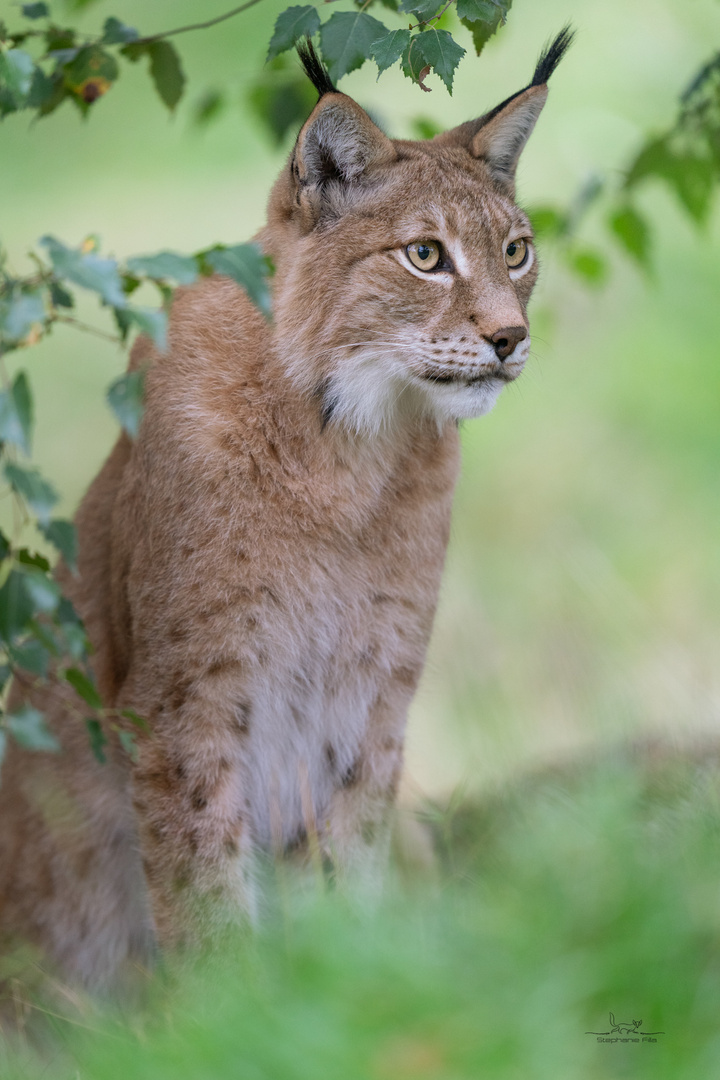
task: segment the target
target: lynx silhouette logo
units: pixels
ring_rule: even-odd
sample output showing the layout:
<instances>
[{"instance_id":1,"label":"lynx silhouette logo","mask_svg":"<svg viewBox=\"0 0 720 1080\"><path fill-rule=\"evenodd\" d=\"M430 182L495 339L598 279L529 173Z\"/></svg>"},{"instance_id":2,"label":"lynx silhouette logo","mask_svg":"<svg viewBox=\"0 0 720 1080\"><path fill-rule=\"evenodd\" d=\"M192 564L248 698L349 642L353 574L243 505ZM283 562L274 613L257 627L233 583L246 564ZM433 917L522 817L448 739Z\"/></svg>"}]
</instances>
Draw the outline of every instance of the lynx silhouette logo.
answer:
<instances>
[{"instance_id":1,"label":"lynx silhouette logo","mask_svg":"<svg viewBox=\"0 0 720 1080\"><path fill-rule=\"evenodd\" d=\"M609 1016L611 1027L611 1033L617 1033L625 1035L638 1033L642 1020L637 1020L630 1023L616 1022L613 1013L610 1011Z\"/></svg>"},{"instance_id":2,"label":"lynx silhouette logo","mask_svg":"<svg viewBox=\"0 0 720 1080\"><path fill-rule=\"evenodd\" d=\"M666 1034L662 1031L646 1032L641 1030L642 1020L616 1021L614 1015L611 1011L609 1014L610 1030L605 1032L586 1032L586 1034L592 1034L598 1037L597 1041L602 1042L657 1042L656 1036Z\"/></svg>"}]
</instances>

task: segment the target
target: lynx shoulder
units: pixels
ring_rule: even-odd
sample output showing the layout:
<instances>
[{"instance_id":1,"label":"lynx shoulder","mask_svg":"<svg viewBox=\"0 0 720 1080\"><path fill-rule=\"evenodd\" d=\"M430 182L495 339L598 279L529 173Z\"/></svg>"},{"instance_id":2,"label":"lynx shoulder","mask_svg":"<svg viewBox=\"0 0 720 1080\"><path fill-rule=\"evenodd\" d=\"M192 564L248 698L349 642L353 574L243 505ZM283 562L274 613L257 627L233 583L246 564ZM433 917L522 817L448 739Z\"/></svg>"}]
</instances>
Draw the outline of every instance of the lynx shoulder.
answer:
<instances>
[{"instance_id":1,"label":"lynx shoulder","mask_svg":"<svg viewBox=\"0 0 720 1080\"><path fill-rule=\"evenodd\" d=\"M389 814L400 778L406 713L423 666L437 600L459 458L457 422L489 411L502 388L520 375L530 350L527 305L538 269L530 222L514 200L515 166L547 97L547 81L571 39L564 30L542 56L529 85L485 115L426 142L390 140L352 99L336 91L309 45L301 55L320 97L270 195L267 223L255 238L276 265L270 323L228 279L213 278L176 295L166 353L140 340L131 363L146 370L146 409L137 440L122 435L77 512L80 577L59 573L89 630L97 682L107 708L133 710L149 722L134 762L113 743L105 766L94 760L70 690L50 681L30 695L58 734L62 754L9 752L0 784L0 931L37 945L64 976L92 986L110 985L155 950L205 940L256 910L255 864L265 856L298 857L317 845L351 890L378 878L386 849Z\"/></svg>"}]
</instances>

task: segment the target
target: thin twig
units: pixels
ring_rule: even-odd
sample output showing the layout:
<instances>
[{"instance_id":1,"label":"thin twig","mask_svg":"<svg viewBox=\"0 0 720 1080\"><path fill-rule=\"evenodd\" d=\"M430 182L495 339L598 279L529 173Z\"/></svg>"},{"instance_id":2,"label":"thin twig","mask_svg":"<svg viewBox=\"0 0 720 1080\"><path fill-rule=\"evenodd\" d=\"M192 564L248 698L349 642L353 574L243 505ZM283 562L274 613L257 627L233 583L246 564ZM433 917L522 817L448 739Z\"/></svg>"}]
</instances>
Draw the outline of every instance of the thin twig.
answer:
<instances>
[{"instance_id":1,"label":"thin twig","mask_svg":"<svg viewBox=\"0 0 720 1080\"><path fill-rule=\"evenodd\" d=\"M57 322L69 324L85 332L89 333L116 344L123 345L122 339L119 336L110 334L89 325L71 316L54 314L49 317L49 322Z\"/></svg>"},{"instance_id":2,"label":"thin twig","mask_svg":"<svg viewBox=\"0 0 720 1080\"><path fill-rule=\"evenodd\" d=\"M224 14L204 22L187 25L173 30L139 38L129 43L134 45L148 43L186 32L202 29L206 29L233 17L260 2L260 0L247 0L247 2L239 6Z\"/></svg>"}]
</instances>

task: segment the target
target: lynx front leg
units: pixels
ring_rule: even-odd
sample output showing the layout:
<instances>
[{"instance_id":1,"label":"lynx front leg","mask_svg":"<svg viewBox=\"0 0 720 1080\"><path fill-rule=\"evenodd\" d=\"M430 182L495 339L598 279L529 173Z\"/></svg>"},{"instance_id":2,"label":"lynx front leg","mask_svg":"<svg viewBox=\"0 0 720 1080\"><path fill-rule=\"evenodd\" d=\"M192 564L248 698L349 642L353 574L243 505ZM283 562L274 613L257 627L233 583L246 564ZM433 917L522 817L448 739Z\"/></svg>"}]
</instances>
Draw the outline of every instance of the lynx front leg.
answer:
<instances>
[{"instance_id":1,"label":"lynx front leg","mask_svg":"<svg viewBox=\"0 0 720 1080\"><path fill-rule=\"evenodd\" d=\"M354 894L359 891L366 898L377 897L381 890L389 855L392 810L394 805L402 769L405 716L408 702L406 694L402 694L400 702L386 703L378 702L373 710L367 739L356 759L338 777L338 787L332 799L326 827L326 845L341 887Z\"/></svg>"},{"instance_id":2,"label":"lynx front leg","mask_svg":"<svg viewBox=\"0 0 720 1080\"><path fill-rule=\"evenodd\" d=\"M134 778L134 800L145 875L150 895L158 942L161 947L195 946L217 938L225 930L253 918L255 908L252 868L252 842L249 817L243 794L243 738L247 728L246 706L229 707L226 700L220 704L214 694L195 694L161 724L142 747Z\"/></svg>"}]
</instances>

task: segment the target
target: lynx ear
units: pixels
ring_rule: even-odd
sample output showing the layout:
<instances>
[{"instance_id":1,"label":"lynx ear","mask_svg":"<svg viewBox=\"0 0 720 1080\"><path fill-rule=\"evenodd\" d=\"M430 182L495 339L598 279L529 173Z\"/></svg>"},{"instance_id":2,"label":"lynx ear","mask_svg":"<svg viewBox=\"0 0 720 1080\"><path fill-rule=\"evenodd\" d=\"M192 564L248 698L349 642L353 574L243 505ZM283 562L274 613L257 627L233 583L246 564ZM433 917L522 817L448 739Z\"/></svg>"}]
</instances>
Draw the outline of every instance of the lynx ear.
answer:
<instances>
[{"instance_id":1,"label":"lynx ear","mask_svg":"<svg viewBox=\"0 0 720 1080\"><path fill-rule=\"evenodd\" d=\"M293 171L300 186L323 186L333 179L347 184L356 181L371 168L394 160L397 155L392 143L372 121L365 111L350 98L338 92L323 94L299 135L295 150Z\"/></svg>"},{"instance_id":2,"label":"lynx ear","mask_svg":"<svg viewBox=\"0 0 720 1080\"><path fill-rule=\"evenodd\" d=\"M513 186L519 157L534 127L547 98L548 90L546 85L529 87L515 97L477 131L470 143L469 150L474 157L484 159L493 175L502 185Z\"/></svg>"},{"instance_id":3,"label":"lynx ear","mask_svg":"<svg viewBox=\"0 0 720 1080\"><path fill-rule=\"evenodd\" d=\"M448 145L464 145L473 156L485 160L496 180L512 191L518 160L545 103L548 91L547 82L571 43L574 35L569 27L565 27L539 57L531 83L526 87L477 120L468 122L436 138L436 143Z\"/></svg>"},{"instance_id":4,"label":"lynx ear","mask_svg":"<svg viewBox=\"0 0 720 1080\"><path fill-rule=\"evenodd\" d=\"M348 185L361 179L364 173L376 166L394 160L397 156L392 143L373 122L364 110L350 98L336 90L328 73L308 39L298 46L298 54L306 72L319 94L319 101L300 132L291 161L292 180L295 187L294 202L309 208L313 217L318 215L327 186L333 181Z\"/></svg>"}]
</instances>

